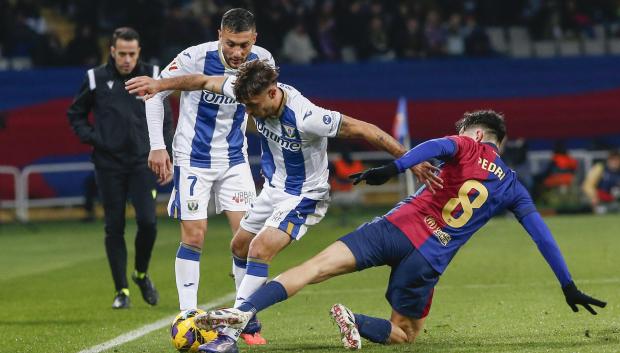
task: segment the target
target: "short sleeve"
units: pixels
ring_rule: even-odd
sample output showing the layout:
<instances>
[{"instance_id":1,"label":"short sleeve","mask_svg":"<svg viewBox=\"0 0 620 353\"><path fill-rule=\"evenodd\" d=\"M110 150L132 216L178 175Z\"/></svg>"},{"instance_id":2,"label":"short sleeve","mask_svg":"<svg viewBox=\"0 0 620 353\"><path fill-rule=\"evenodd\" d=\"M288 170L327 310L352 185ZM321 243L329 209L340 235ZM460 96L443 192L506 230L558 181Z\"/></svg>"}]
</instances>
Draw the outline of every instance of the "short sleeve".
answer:
<instances>
[{"instance_id":1,"label":"short sleeve","mask_svg":"<svg viewBox=\"0 0 620 353\"><path fill-rule=\"evenodd\" d=\"M519 221L529 214L537 211L534 203L531 197L528 192L525 188L519 181L515 181L515 182L507 208L512 212Z\"/></svg>"},{"instance_id":2,"label":"short sleeve","mask_svg":"<svg viewBox=\"0 0 620 353\"><path fill-rule=\"evenodd\" d=\"M179 53L161 72L160 75L161 78L168 78L191 74L196 74L195 65L195 60L194 55L192 50L193 46Z\"/></svg>"},{"instance_id":3,"label":"short sleeve","mask_svg":"<svg viewBox=\"0 0 620 353\"><path fill-rule=\"evenodd\" d=\"M299 130L305 133L315 135L319 137L335 137L339 130L342 118L341 112L331 111L317 106L311 103L309 103L303 111L302 119Z\"/></svg>"},{"instance_id":4,"label":"short sleeve","mask_svg":"<svg viewBox=\"0 0 620 353\"><path fill-rule=\"evenodd\" d=\"M237 77L232 75L226 77L221 90L222 90L222 94L223 94L228 97L235 99L234 88L234 84L236 81Z\"/></svg>"},{"instance_id":5,"label":"short sleeve","mask_svg":"<svg viewBox=\"0 0 620 353\"><path fill-rule=\"evenodd\" d=\"M275 68L276 68L275 60L274 59L270 52L269 54L269 57L266 59L268 64L272 67Z\"/></svg>"}]
</instances>

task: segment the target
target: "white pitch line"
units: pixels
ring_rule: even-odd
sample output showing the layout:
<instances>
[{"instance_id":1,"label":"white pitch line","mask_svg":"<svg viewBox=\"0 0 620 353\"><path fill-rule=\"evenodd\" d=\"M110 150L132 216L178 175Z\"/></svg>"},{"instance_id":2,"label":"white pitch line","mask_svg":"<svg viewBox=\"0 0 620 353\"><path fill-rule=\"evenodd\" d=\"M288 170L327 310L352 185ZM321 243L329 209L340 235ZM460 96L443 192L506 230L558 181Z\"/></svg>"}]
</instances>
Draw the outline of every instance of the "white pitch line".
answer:
<instances>
[{"instance_id":1,"label":"white pitch line","mask_svg":"<svg viewBox=\"0 0 620 353\"><path fill-rule=\"evenodd\" d=\"M169 325L176 316L174 315L143 326L135 330L126 333L106 342L102 343L81 351L77 353L99 353L109 349L123 344L132 341L145 335ZM236 297L234 292L225 295L205 304L199 307L203 309L210 309L222 305Z\"/></svg>"},{"instance_id":2,"label":"white pitch line","mask_svg":"<svg viewBox=\"0 0 620 353\"><path fill-rule=\"evenodd\" d=\"M170 324L176 315L174 315L144 326L117 337L109 341L102 343L81 351L77 353L98 353L134 340ZM352 291L359 292L377 292L385 289L377 287L375 288L339 289L311 290L299 293L301 295L306 294L310 295L317 294L327 294L348 292ZM466 288L470 289L489 288L500 288L511 287L513 284L468 284L464 285L439 285L439 289L451 289ZM200 306L203 309L208 309L219 306L235 298L235 293L233 292ZM601 278L597 279L584 279L578 280L579 283L600 284L616 283L620 282L620 278ZM543 286L542 282L529 286Z\"/></svg>"}]
</instances>

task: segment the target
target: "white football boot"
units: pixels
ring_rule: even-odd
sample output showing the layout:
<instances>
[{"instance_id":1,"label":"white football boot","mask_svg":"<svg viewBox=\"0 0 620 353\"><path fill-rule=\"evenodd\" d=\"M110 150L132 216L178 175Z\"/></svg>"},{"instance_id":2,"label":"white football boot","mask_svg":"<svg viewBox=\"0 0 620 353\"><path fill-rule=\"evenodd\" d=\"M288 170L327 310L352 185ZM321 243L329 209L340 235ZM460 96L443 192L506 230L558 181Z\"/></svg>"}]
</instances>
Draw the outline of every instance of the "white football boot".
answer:
<instances>
[{"instance_id":1,"label":"white football boot","mask_svg":"<svg viewBox=\"0 0 620 353\"><path fill-rule=\"evenodd\" d=\"M195 316L194 320L197 327L208 331L222 328L243 329L254 315L254 312L246 312L233 308L223 308L209 311L203 314Z\"/></svg>"},{"instance_id":2,"label":"white football boot","mask_svg":"<svg viewBox=\"0 0 620 353\"><path fill-rule=\"evenodd\" d=\"M348 308L341 304L334 304L330 310L330 315L340 330L341 340L345 348L351 350L356 350L361 349L361 337L358 330L353 313Z\"/></svg>"}]
</instances>

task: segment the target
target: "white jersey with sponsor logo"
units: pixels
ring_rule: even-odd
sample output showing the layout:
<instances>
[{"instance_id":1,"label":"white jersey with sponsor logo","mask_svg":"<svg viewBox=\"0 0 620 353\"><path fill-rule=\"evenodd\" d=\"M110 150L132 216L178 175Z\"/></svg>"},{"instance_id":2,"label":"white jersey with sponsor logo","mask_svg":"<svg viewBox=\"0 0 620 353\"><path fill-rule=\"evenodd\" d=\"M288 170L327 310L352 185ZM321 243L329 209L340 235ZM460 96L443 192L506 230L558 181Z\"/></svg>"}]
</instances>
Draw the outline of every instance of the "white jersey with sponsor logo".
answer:
<instances>
[{"instance_id":1,"label":"white jersey with sponsor logo","mask_svg":"<svg viewBox=\"0 0 620 353\"><path fill-rule=\"evenodd\" d=\"M262 156L261 161L262 173L272 187L282 189L291 195L314 194L320 195L326 193L329 189L328 176L329 178L327 148L327 139L337 135L341 121L341 116L339 112L327 110L313 104L297 90L289 85L278 83L278 87L284 92L284 100L280 116L276 118L267 118L253 117L261 137ZM233 89L234 79L227 79L223 88L225 96L234 97Z\"/></svg>"},{"instance_id":2,"label":"white jersey with sponsor logo","mask_svg":"<svg viewBox=\"0 0 620 353\"><path fill-rule=\"evenodd\" d=\"M178 165L208 168L227 168L247 161L247 142L245 136L245 130L247 122L244 106L237 103L235 99L204 90L198 91L182 92L180 102L180 114L173 142L174 164ZM160 77L165 78L201 73L213 76L223 75L227 76L236 74L236 70L229 67L226 63L219 47L219 41L212 41L188 48L180 53L161 73ZM267 60L271 65L275 66L272 55L265 49L254 45L247 60Z\"/></svg>"}]
</instances>

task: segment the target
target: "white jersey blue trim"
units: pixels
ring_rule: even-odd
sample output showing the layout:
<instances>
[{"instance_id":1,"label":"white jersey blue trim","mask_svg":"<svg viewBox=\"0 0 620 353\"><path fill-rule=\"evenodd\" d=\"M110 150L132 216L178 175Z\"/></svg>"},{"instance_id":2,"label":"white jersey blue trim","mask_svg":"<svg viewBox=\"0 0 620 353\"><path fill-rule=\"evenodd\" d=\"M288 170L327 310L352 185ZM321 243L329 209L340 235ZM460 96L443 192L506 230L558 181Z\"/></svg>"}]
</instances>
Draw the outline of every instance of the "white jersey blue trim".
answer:
<instances>
[{"instance_id":1,"label":"white jersey blue trim","mask_svg":"<svg viewBox=\"0 0 620 353\"><path fill-rule=\"evenodd\" d=\"M292 195L307 195L312 194L323 195L329 191L328 177L327 138L336 136L341 122L341 113L324 109L315 105L290 86L278 83L278 87L284 92L284 105L281 109L281 115L277 118L266 118L254 117L257 129L261 136L262 155L261 159L263 175L271 186L282 190ZM226 80L224 91L231 96L233 80Z\"/></svg>"},{"instance_id":2,"label":"white jersey blue trim","mask_svg":"<svg viewBox=\"0 0 620 353\"><path fill-rule=\"evenodd\" d=\"M286 171L286 179L284 183L285 192L295 195L300 195L306 176L304 157L302 149L296 150L283 148L282 150L284 162L284 167ZM301 137L296 125L295 113L289 107L285 106L280 120L281 124L281 131L283 138L289 139L302 145Z\"/></svg>"},{"instance_id":3,"label":"white jersey blue trim","mask_svg":"<svg viewBox=\"0 0 620 353\"><path fill-rule=\"evenodd\" d=\"M182 92L181 97L180 116L173 144L174 161L176 165L186 165L204 168L229 168L247 161L247 142L245 136L247 121L245 111L245 107L233 98L204 90L202 91ZM208 75L214 75L235 76L236 70L227 66L219 48L219 42L213 41L188 48L180 53L161 73L161 78L175 77L183 75L202 73ZM275 66L271 54L266 50L257 46L253 46L247 60L267 60Z\"/></svg>"}]
</instances>

